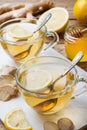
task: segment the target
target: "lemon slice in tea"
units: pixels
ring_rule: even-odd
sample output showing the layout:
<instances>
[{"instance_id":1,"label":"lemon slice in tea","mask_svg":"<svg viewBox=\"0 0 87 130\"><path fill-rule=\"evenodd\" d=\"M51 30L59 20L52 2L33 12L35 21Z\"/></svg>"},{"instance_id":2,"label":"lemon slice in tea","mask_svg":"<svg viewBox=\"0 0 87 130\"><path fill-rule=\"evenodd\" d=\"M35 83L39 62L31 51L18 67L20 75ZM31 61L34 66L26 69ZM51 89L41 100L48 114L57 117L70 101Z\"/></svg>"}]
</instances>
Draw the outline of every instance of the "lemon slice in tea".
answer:
<instances>
[{"instance_id":1,"label":"lemon slice in tea","mask_svg":"<svg viewBox=\"0 0 87 130\"><path fill-rule=\"evenodd\" d=\"M27 89L31 91L35 91L40 90L50 85L52 81L52 77L50 73L50 72L47 71L43 69L35 69L37 70L32 70L28 73L27 78L27 84L30 86L26 86L26 90Z\"/></svg>"},{"instance_id":2,"label":"lemon slice in tea","mask_svg":"<svg viewBox=\"0 0 87 130\"><path fill-rule=\"evenodd\" d=\"M15 24L14 24L9 27L9 32L8 30L9 35L13 37L14 38L24 39L32 36L33 34L34 28L35 30L36 25L29 23L17 23Z\"/></svg>"}]
</instances>

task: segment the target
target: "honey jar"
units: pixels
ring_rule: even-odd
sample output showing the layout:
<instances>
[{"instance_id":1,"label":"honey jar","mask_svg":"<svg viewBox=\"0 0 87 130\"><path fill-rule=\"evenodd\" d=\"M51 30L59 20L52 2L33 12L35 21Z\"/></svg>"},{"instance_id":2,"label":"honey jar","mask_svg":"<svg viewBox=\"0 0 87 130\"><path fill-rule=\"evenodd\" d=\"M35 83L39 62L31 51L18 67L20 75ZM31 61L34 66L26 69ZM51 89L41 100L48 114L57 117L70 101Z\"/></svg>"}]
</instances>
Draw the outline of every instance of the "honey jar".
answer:
<instances>
[{"instance_id":1,"label":"honey jar","mask_svg":"<svg viewBox=\"0 0 87 130\"><path fill-rule=\"evenodd\" d=\"M77 53L80 51L83 51L84 55L80 62L87 62L87 30L82 33L82 29L83 30L87 28L87 25L79 24L80 25L75 25L69 26L66 30L64 35L65 47L66 56L70 59L72 60L76 54ZM79 36L80 33L81 36Z\"/></svg>"}]
</instances>

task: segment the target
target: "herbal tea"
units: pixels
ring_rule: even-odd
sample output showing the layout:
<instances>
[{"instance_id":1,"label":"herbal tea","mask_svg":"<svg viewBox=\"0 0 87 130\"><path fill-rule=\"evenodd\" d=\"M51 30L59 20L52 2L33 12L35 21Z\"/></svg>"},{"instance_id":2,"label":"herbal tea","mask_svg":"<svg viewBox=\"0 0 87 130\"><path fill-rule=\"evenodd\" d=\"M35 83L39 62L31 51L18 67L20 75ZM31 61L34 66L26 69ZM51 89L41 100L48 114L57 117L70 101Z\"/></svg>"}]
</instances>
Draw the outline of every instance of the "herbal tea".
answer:
<instances>
[{"instance_id":1,"label":"herbal tea","mask_svg":"<svg viewBox=\"0 0 87 130\"><path fill-rule=\"evenodd\" d=\"M20 83L24 89L23 90L20 86L20 91L24 98L27 103L31 106L37 111L40 113L47 114L51 114L56 112L62 109L70 99L72 95L74 90L74 85L76 84L71 85L73 82L74 78L74 74L70 73L68 74L64 77L57 81L54 86L54 89L49 93L43 88L48 87L48 89L50 89L49 87L54 80L63 73L66 69L62 64L60 67L60 65L53 63L49 62L51 63L46 63L40 64L40 63L29 68L26 70L25 68L23 72L19 74L18 79ZM24 90L25 89L27 90Z\"/></svg>"},{"instance_id":2,"label":"herbal tea","mask_svg":"<svg viewBox=\"0 0 87 130\"><path fill-rule=\"evenodd\" d=\"M36 56L40 51L43 45L45 38L44 32L41 31L41 30L35 33L32 32L35 30L36 26L35 24L29 23L24 23L20 22L22 23L13 23L9 25L7 25L1 29L0 33L1 37L1 39L3 39L1 43L3 47L8 53L10 55L18 62L19 62L19 63L24 61L26 59L30 57Z\"/></svg>"}]
</instances>

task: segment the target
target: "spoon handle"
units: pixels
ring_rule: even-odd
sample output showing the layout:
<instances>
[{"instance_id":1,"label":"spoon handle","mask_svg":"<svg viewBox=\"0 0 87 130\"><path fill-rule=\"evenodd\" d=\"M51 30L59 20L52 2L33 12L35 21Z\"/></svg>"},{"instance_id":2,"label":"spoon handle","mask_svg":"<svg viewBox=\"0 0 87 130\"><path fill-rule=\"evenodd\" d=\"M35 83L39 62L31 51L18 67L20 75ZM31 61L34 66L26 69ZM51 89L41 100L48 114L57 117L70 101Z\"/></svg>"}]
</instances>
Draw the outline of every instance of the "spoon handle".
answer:
<instances>
[{"instance_id":1,"label":"spoon handle","mask_svg":"<svg viewBox=\"0 0 87 130\"><path fill-rule=\"evenodd\" d=\"M71 64L72 64L68 70L63 74L61 75L64 76L77 64L83 56L83 52L81 50L80 53L79 51L73 60L72 60Z\"/></svg>"},{"instance_id":2,"label":"spoon handle","mask_svg":"<svg viewBox=\"0 0 87 130\"><path fill-rule=\"evenodd\" d=\"M80 53L79 51L73 60L72 60L70 68L67 70L56 79L53 83L54 85L56 82L56 81L63 77L76 65L83 56L83 52L81 50Z\"/></svg>"},{"instance_id":3,"label":"spoon handle","mask_svg":"<svg viewBox=\"0 0 87 130\"><path fill-rule=\"evenodd\" d=\"M44 19L42 23L38 26L34 32L35 33L43 27L52 16L52 14L50 12Z\"/></svg>"}]
</instances>

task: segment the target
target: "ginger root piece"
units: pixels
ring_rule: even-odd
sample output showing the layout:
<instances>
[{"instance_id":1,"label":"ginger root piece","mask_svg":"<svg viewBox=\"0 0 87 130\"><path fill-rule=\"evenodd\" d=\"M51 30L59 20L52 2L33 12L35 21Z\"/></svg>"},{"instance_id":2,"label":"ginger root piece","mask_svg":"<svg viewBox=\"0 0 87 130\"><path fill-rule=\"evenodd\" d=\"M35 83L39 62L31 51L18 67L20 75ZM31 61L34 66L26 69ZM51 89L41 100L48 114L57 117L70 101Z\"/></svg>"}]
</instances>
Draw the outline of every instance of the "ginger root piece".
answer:
<instances>
[{"instance_id":1,"label":"ginger root piece","mask_svg":"<svg viewBox=\"0 0 87 130\"><path fill-rule=\"evenodd\" d=\"M6 130L6 129L3 122L2 122L0 118L0 130Z\"/></svg>"},{"instance_id":2,"label":"ginger root piece","mask_svg":"<svg viewBox=\"0 0 87 130\"><path fill-rule=\"evenodd\" d=\"M27 20L26 18L27 22L28 22L28 21L32 23L36 23L36 19L29 11L26 15Z\"/></svg>"},{"instance_id":3,"label":"ginger root piece","mask_svg":"<svg viewBox=\"0 0 87 130\"><path fill-rule=\"evenodd\" d=\"M4 22L11 19L18 18L24 18L26 16L27 8L22 8L20 9L14 10L9 12L3 13L5 14L0 15L0 23Z\"/></svg>"},{"instance_id":4,"label":"ginger root piece","mask_svg":"<svg viewBox=\"0 0 87 130\"><path fill-rule=\"evenodd\" d=\"M16 87L14 87L11 85L7 84L7 85L0 86L0 100L5 101L12 99L12 98L17 96L18 95L18 91Z\"/></svg>"},{"instance_id":5,"label":"ginger root piece","mask_svg":"<svg viewBox=\"0 0 87 130\"><path fill-rule=\"evenodd\" d=\"M44 122L44 126L43 124L44 130L74 130L74 125L72 121L68 118L62 118L58 120L57 123L57 125L55 122L49 121Z\"/></svg>"},{"instance_id":6,"label":"ginger root piece","mask_svg":"<svg viewBox=\"0 0 87 130\"><path fill-rule=\"evenodd\" d=\"M16 67L12 66L5 65L7 66L3 66L0 70L0 100L5 101L9 100L14 97L18 96L18 91L19 93L17 86L15 79L14 75L15 77Z\"/></svg>"},{"instance_id":7,"label":"ginger root piece","mask_svg":"<svg viewBox=\"0 0 87 130\"><path fill-rule=\"evenodd\" d=\"M57 124L53 122L49 121L46 121L44 124L44 130L59 130Z\"/></svg>"},{"instance_id":8,"label":"ginger root piece","mask_svg":"<svg viewBox=\"0 0 87 130\"><path fill-rule=\"evenodd\" d=\"M54 4L52 0L40 0L42 1L32 4L31 6L28 10L28 12L31 12L31 14L36 15L40 13L42 13L51 8L54 7Z\"/></svg>"},{"instance_id":9,"label":"ginger root piece","mask_svg":"<svg viewBox=\"0 0 87 130\"><path fill-rule=\"evenodd\" d=\"M15 5L14 6L8 3L9 4L1 5L0 8L0 15L1 13L0 18L0 23L4 22L10 19L19 18L29 18L30 20L29 15L30 12L32 17L30 18L35 18L32 16L35 16L39 14L40 13L42 13L51 8L55 6L54 5L52 1L48 0L43 0L41 1L36 3L30 4L28 3L24 4L20 3Z\"/></svg>"},{"instance_id":10,"label":"ginger root piece","mask_svg":"<svg viewBox=\"0 0 87 130\"><path fill-rule=\"evenodd\" d=\"M10 5L10 9L13 10L19 9L25 7L25 4L23 3L15 3L15 6L13 3L11 7Z\"/></svg>"},{"instance_id":11,"label":"ginger root piece","mask_svg":"<svg viewBox=\"0 0 87 130\"><path fill-rule=\"evenodd\" d=\"M15 76L16 68L17 67L11 66L5 65L7 66L3 66L0 70L0 75L10 75L8 74Z\"/></svg>"},{"instance_id":12,"label":"ginger root piece","mask_svg":"<svg viewBox=\"0 0 87 130\"><path fill-rule=\"evenodd\" d=\"M22 12L24 12L24 11L21 11L24 10L25 7L25 4L22 3L16 3L14 6L13 4L9 3L8 4L5 4L0 6L0 14L2 14L0 15L0 23L4 22L10 19L16 18L17 15L18 14L18 17L21 14L22 16L21 17L23 17L24 15L22 15ZM16 15L14 15L15 13ZM21 10L21 9L23 9ZM20 10L20 11L19 10Z\"/></svg>"},{"instance_id":13,"label":"ginger root piece","mask_svg":"<svg viewBox=\"0 0 87 130\"><path fill-rule=\"evenodd\" d=\"M12 75L8 74L10 75L4 75L0 76L0 100L5 101L6 101L12 98L12 97L16 97L18 95L18 91L17 86L15 79Z\"/></svg>"},{"instance_id":14,"label":"ginger root piece","mask_svg":"<svg viewBox=\"0 0 87 130\"><path fill-rule=\"evenodd\" d=\"M59 130L74 130L74 125L72 121L68 118L62 118L60 119L59 119L57 123L58 125Z\"/></svg>"},{"instance_id":15,"label":"ginger root piece","mask_svg":"<svg viewBox=\"0 0 87 130\"><path fill-rule=\"evenodd\" d=\"M11 10L10 8L11 4L9 3L5 3L7 4L0 5L0 15Z\"/></svg>"},{"instance_id":16,"label":"ginger root piece","mask_svg":"<svg viewBox=\"0 0 87 130\"><path fill-rule=\"evenodd\" d=\"M18 9L25 7L25 4L21 3L15 3L15 5L11 3L7 3L0 6L0 15L6 12L7 12Z\"/></svg>"}]
</instances>

